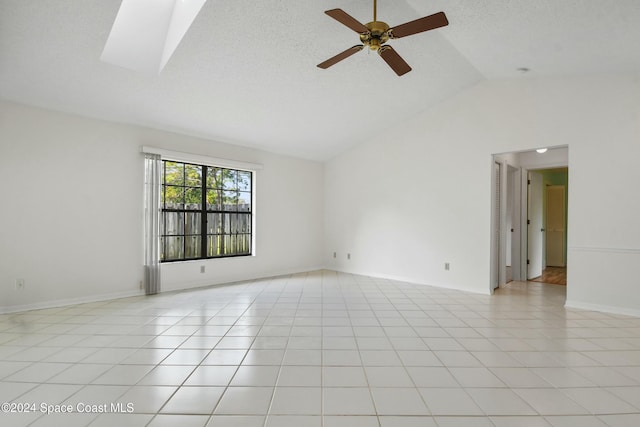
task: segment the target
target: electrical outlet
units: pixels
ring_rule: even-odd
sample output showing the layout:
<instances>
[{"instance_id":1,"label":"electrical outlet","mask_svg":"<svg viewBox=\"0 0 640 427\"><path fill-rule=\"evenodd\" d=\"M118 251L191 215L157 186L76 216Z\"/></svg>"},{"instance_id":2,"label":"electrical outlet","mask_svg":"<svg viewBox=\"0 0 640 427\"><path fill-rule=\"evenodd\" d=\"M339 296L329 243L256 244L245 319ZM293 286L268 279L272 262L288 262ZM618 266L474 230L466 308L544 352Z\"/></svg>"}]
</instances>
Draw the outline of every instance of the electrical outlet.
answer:
<instances>
[{"instance_id":1,"label":"electrical outlet","mask_svg":"<svg viewBox=\"0 0 640 427\"><path fill-rule=\"evenodd\" d=\"M205 273L205 266L203 265L201 266L200 267L200 273Z\"/></svg>"},{"instance_id":2,"label":"electrical outlet","mask_svg":"<svg viewBox=\"0 0 640 427\"><path fill-rule=\"evenodd\" d=\"M18 291L24 290L25 286L25 280L23 279L16 279L15 284L15 290L20 290Z\"/></svg>"},{"instance_id":3,"label":"electrical outlet","mask_svg":"<svg viewBox=\"0 0 640 427\"><path fill-rule=\"evenodd\" d=\"M141 279L139 282L139 289L143 289L143 282Z\"/></svg>"},{"instance_id":4,"label":"electrical outlet","mask_svg":"<svg viewBox=\"0 0 640 427\"><path fill-rule=\"evenodd\" d=\"M351 254L349 253L347 253L347 259L350 260L351 258Z\"/></svg>"},{"instance_id":5,"label":"electrical outlet","mask_svg":"<svg viewBox=\"0 0 640 427\"><path fill-rule=\"evenodd\" d=\"M444 269L447 271L451 270L450 269L450 263L446 262L444 265Z\"/></svg>"}]
</instances>

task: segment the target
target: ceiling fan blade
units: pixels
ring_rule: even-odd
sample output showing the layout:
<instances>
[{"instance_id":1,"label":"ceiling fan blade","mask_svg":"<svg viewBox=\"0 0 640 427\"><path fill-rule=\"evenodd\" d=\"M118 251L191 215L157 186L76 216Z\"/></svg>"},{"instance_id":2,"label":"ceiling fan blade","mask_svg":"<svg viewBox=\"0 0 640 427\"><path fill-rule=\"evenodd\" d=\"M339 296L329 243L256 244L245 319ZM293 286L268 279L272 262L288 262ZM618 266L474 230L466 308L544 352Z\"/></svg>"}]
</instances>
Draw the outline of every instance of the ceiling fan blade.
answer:
<instances>
[{"instance_id":1,"label":"ceiling fan blade","mask_svg":"<svg viewBox=\"0 0 640 427\"><path fill-rule=\"evenodd\" d=\"M328 68L356 53L363 49L364 45L356 45L325 61L317 65L317 67L324 69Z\"/></svg>"},{"instance_id":2,"label":"ceiling fan blade","mask_svg":"<svg viewBox=\"0 0 640 427\"><path fill-rule=\"evenodd\" d=\"M325 14L333 18L354 31L358 33L366 33L370 30L364 25L348 14L340 9L325 10Z\"/></svg>"},{"instance_id":3,"label":"ceiling fan blade","mask_svg":"<svg viewBox=\"0 0 640 427\"><path fill-rule=\"evenodd\" d=\"M385 45L378 50L379 54L382 58L393 70L398 76L402 76L412 70L412 69L400 56L391 46Z\"/></svg>"},{"instance_id":4,"label":"ceiling fan blade","mask_svg":"<svg viewBox=\"0 0 640 427\"><path fill-rule=\"evenodd\" d=\"M397 26L390 29L390 37L395 39L431 30L445 26L449 24L448 20L444 12L438 12L438 13L412 21Z\"/></svg>"}]
</instances>

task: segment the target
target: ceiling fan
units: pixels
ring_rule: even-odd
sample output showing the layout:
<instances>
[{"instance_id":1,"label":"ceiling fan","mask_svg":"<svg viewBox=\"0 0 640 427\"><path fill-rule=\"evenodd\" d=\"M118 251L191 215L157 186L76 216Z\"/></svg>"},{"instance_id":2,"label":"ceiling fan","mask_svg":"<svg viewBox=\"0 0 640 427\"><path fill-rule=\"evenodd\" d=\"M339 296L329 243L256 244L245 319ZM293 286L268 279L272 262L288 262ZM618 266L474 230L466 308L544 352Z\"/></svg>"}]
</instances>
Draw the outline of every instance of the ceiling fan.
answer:
<instances>
[{"instance_id":1,"label":"ceiling fan","mask_svg":"<svg viewBox=\"0 0 640 427\"><path fill-rule=\"evenodd\" d=\"M319 68L326 69L360 51L366 46L377 52L399 77L412 70L411 68L391 46L384 44L390 39L396 39L427 31L445 26L449 23L445 14L441 12L396 26L392 28L385 22L377 21L377 0L373 1L373 21L366 24L361 23L341 9L333 9L324 12L326 14L359 34L362 44L356 45L317 65Z\"/></svg>"}]
</instances>

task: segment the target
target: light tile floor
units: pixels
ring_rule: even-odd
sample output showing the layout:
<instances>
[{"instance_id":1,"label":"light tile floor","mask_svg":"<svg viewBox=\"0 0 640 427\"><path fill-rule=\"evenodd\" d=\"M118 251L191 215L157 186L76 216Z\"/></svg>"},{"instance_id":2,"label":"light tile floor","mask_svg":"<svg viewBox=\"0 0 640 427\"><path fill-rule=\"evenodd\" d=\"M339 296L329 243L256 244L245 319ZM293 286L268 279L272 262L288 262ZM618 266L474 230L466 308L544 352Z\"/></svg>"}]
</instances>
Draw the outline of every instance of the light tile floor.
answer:
<instances>
[{"instance_id":1,"label":"light tile floor","mask_svg":"<svg viewBox=\"0 0 640 427\"><path fill-rule=\"evenodd\" d=\"M154 296L130 298L0 316L0 402L12 402L22 413L0 412L1 426L96 426L333 427L573 427L624 427L640 425L640 318L564 309L566 287L533 283L511 283L492 297L328 271L315 272ZM41 405L70 405L72 413L59 413L61 406L49 406L53 414L43 414Z\"/></svg>"}]
</instances>

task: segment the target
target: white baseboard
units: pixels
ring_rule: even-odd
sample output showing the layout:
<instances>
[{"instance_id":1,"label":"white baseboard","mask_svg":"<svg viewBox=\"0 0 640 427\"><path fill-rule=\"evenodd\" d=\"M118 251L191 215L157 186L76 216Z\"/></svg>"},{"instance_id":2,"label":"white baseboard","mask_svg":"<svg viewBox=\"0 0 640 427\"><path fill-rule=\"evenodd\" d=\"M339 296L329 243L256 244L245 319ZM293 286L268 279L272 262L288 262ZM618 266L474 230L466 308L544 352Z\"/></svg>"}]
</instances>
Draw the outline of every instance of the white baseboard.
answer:
<instances>
[{"instance_id":1,"label":"white baseboard","mask_svg":"<svg viewBox=\"0 0 640 427\"><path fill-rule=\"evenodd\" d=\"M104 301L137 296L144 296L144 292L139 290L130 291L56 300L22 305L0 307L0 314L4 314L60 307L78 304ZM314 268L297 269L275 272L271 272L265 275L255 275L241 279L221 281L217 283L209 283L187 284L185 286L164 290L169 292L193 289L261 279L265 279L324 270L358 275L363 274L344 269L321 267L312 267ZM628 308L588 303L578 301L566 300L565 304L566 308L601 312L613 314L640 317L640 310ZM364 274L370 277L393 280L419 285L425 285L448 289L474 293L478 294L478 292L467 289L421 283L409 277L383 274L370 274Z\"/></svg>"},{"instance_id":2,"label":"white baseboard","mask_svg":"<svg viewBox=\"0 0 640 427\"><path fill-rule=\"evenodd\" d=\"M364 273L360 272L350 271L346 269L337 268L324 268L327 270L350 274L358 275L376 278L392 280L416 285L427 286L432 286L436 288L452 290L482 295L491 295L489 291L485 292L479 292L478 290L452 286L436 283L427 283L419 281L414 278L396 275L392 275L380 273L371 272Z\"/></svg>"},{"instance_id":3,"label":"white baseboard","mask_svg":"<svg viewBox=\"0 0 640 427\"><path fill-rule=\"evenodd\" d=\"M577 301L565 300L565 308L577 309L582 310L602 312L607 313L619 315L624 315L629 316L640 317L640 310L614 306L609 306L597 304L588 303Z\"/></svg>"},{"instance_id":4,"label":"white baseboard","mask_svg":"<svg viewBox=\"0 0 640 427\"><path fill-rule=\"evenodd\" d=\"M144 296L144 291L137 290L135 291L130 291L113 293L82 297L56 300L42 302L31 304L20 305L0 307L0 314L4 314L45 309L54 308L78 304L97 302L117 299L138 296Z\"/></svg>"},{"instance_id":5,"label":"white baseboard","mask_svg":"<svg viewBox=\"0 0 640 427\"><path fill-rule=\"evenodd\" d=\"M307 273L309 272L323 270L323 267L308 267L310 268L285 270L254 274L241 277L220 277L214 282L210 281L203 281L181 282L170 287L164 285L160 293L179 291L209 287L244 282L261 279L267 279L295 274Z\"/></svg>"},{"instance_id":6,"label":"white baseboard","mask_svg":"<svg viewBox=\"0 0 640 427\"><path fill-rule=\"evenodd\" d=\"M360 275L403 282L416 285L429 286L478 294L486 294L469 289L446 286L439 284L429 284L418 281L413 278L393 275L370 273L365 274L344 269L332 268L318 266L299 269L292 269L251 275L243 277L222 277L214 283L210 282L182 282L172 287L162 290L161 293L176 292L193 289L203 288L249 281L261 279L265 279L324 270ZM49 301L39 303L22 305L0 307L0 314L3 314L58 307L116 299L137 296L144 296L144 291L130 291L123 292Z\"/></svg>"},{"instance_id":7,"label":"white baseboard","mask_svg":"<svg viewBox=\"0 0 640 427\"><path fill-rule=\"evenodd\" d=\"M144 291L138 290L132 291L114 293L49 301L31 304L8 306L0 306L0 314L5 314L35 310L54 308L79 304L111 300L130 297L141 296L145 296ZM284 271L276 271L263 274L258 274L249 276L242 278L222 278L215 283L208 282L204 283L200 282L194 283L183 283L179 286L168 289L162 290L161 293L179 291L242 282L260 279L264 279L295 274L305 273L313 271L323 270L323 267L311 267L303 269L296 269Z\"/></svg>"}]
</instances>

